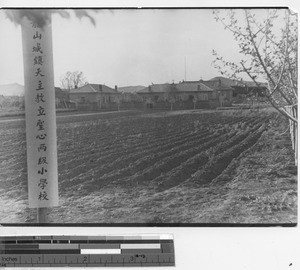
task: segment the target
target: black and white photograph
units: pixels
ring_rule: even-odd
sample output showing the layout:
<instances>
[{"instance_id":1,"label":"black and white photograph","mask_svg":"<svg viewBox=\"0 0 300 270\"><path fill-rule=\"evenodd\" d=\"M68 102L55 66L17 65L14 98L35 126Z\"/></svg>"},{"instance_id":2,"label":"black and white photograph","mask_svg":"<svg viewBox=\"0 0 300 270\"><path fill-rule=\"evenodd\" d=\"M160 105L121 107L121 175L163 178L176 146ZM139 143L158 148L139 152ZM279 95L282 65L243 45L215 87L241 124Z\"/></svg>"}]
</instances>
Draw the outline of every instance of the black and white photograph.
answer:
<instances>
[{"instance_id":1,"label":"black and white photograph","mask_svg":"<svg viewBox=\"0 0 300 270\"><path fill-rule=\"evenodd\" d=\"M297 225L297 161L298 31L298 14L290 8L84 8L0 9L0 224L17 224L24 223L95 224L187 225Z\"/></svg>"}]
</instances>

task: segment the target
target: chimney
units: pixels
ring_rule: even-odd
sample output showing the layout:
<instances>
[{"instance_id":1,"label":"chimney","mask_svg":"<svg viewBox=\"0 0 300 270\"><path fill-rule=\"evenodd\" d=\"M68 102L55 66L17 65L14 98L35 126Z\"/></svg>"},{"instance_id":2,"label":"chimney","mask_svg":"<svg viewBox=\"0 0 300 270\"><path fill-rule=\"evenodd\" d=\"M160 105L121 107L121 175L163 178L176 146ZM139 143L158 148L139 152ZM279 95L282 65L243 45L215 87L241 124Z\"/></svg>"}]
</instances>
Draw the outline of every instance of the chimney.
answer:
<instances>
[{"instance_id":1,"label":"chimney","mask_svg":"<svg viewBox=\"0 0 300 270\"><path fill-rule=\"evenodd\" d=\"M99 87L99 91L102 91L102 85L100 83Z\"/></svg>"},{"instance_id":2,"label":"chimney","mask_svg":"<svg viewBox=\"0 0 300 270\"><path fill-rule=\"evenodd\" d=\"M118 88L116 84L115 86L115 90L117 93L117 88Z\"/></svg>"},{"instance_id":3,"label":"chimney","mask_svg":"<svg viewBox=\"0 0 300 270\"><path fill-rule=\"evenodd\" d=\"M151 86L149 84L148 91L151 92Z\"/></svg>"}]
</instances>

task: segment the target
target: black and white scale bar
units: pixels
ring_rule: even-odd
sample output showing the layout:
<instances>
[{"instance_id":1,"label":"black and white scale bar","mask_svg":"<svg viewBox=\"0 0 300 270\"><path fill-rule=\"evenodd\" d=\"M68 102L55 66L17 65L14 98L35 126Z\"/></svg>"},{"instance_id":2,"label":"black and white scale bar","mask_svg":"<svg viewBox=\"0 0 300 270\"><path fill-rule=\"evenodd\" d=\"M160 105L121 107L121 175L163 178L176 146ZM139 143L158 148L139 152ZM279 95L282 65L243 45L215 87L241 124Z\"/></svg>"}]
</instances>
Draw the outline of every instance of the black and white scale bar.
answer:
<instances>
[{"instance_id":1,"label":"black and white scale bar","mask_svg":"<svg viewBox=\"0 0 300 270\"><path fill-rule=\"evenodd\" d=\"M55 254L40 254L42 255L33 254L19 255L21 254L0 255L1 261L0 266L5 267L22 267L45 266L45 265L54 267L65 266L95 266L93 267L103 266L151 266L155 265L160 266L175 266L175 260L174 253L146 253L144 254L138 253L134 254L107 254L95 255Z\"/></svg>"},{"instance_id":2,"label":"black and white scale bar","mask_svg":"<svg viewBox=\"0 0 300 270\"><path fill-rule=\"evenodd\" d=\"M41 267L76 266L106 267L121 266L175 266L174 245L172 235L144 235L134 236L45 236L13 237L0 237L0 266L7 267L33 267L37 266Z\"/></svg>"}]
</instances>

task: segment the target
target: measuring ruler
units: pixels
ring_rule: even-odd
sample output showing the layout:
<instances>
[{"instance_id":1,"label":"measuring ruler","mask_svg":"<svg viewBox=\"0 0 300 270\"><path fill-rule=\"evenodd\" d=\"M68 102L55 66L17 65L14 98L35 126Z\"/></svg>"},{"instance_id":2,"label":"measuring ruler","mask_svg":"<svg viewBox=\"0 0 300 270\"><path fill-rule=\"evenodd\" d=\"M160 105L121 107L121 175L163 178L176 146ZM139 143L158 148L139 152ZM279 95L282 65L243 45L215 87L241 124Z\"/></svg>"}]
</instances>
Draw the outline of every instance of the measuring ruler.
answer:
<instances>
[{"instance_id":1,"label":"measuring ruler","mask_svg":"<svg viewBox=\"0 0 300 270\"><path fill-rule=\"evenodd\" d=\"M65 266L74 267L87 267L142 266L175 266L174 242L172 235L146 235L106 236L6 236L0 237L0 266L5 267L61 267Z\"/></svg>"}]
</instances>

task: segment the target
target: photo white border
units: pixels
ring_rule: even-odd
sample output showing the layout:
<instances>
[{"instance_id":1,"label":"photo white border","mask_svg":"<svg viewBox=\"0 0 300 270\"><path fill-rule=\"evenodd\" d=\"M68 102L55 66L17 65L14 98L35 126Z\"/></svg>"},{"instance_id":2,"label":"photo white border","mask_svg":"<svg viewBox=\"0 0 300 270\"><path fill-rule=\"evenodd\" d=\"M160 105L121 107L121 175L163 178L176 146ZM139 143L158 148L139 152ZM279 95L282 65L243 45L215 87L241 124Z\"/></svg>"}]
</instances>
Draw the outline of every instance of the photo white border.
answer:
<instances>
[{"instance_id":1,"label":"photo white border","mask_svg":"<svg viewBox=\"0 0 300 270\"><path fill-rule=\"evenodd\" d=\"M300 230L298 225L297 227L285 228L280 227L230 228L215 228L173 227L169 228L163 227L156 228L150 227L91 227L0 227L0 236L11 235L61 235L65 234L70 235L102 235L121 234L172 233L174 236L176 269L223 270L270 270L283 270L287 269L292 270L300 269ZM257 7L262 6L288 6L299 13L300 1L298 0L281 1L277 0L259 1L240 1L236 0L224 1L219 0L211 1L206 0L202 1L186 0L169 1L153 0L136 1L116 0L104 0L100 1L94 0L77 1L59 0L46 1L36 0L27 1L21 0L0 0L0 7L87 7L208 7L231 7L238 6L249 7L253 6ZM299 184L298 186L298 207L299 205ZM172 267L164 267L164 269L175 269ZM158 269L150 267L146 269ZM299 206L298 208L298 218L299 216Z\"/></svg>"}]
</instances>

